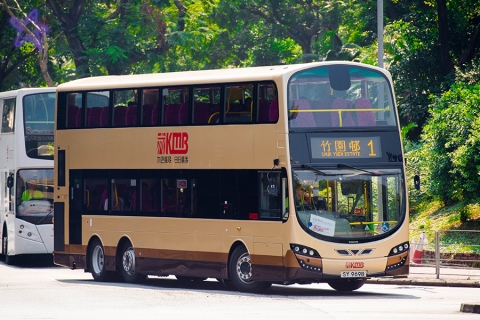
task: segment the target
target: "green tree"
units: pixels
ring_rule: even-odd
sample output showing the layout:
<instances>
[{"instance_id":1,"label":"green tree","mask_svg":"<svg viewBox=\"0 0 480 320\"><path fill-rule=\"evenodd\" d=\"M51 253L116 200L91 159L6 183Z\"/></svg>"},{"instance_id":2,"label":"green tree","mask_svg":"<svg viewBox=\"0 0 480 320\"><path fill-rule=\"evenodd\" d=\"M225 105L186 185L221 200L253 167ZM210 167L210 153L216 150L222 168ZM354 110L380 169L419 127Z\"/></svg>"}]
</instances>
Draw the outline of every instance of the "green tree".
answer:
<instances>
[{"instance_id":1,"label":"green tree","mask_svg":"<svg viewBox=\"0 0 480 320\"><path fill-rule=\"evenodd\" d=\"M455 67L463 68L468 66L480 54L479 41L480 13L478 1L469 0L465 1L448 1L439 0L422 2L412 1L399 1L391 6L396 9L397 20L386 26L386 30L391 34L385 47L394 48L394 55L389 68L395 80L395 86L401 118L401 125L407 125L413 121L419 126L409 133L409 138L416 140L420 135L423 126L429 117L428 108L431 102L430 96L434 95L439 96L449 88Z\"/></svg>"},{"instance_id":2,"label":"green tree","mask_svg":"<svg viewBox=\"0 0 480 320\"><path fill-rule=\"evenodd\" d=\"M32 63L32 61L36 54L34 50L25 50L25 48L16 49L13 43L17 34L8 22L10 16L6 11L2 10L0 13L0 40L3 45L0 48L0 55L1 59L0 68L0 91L4 91L18 88L23 79L21 70L25 66Z\"/></svg>"},{"instance_id":3,"label":"green tree","mask_svg":"<svg viewBox=\"0 0 480 320\"><path fill-rule=\"evenodd\" d=\"M187 8L178 0L169 1L161 0L126 0L99 2L88 2L84 0L48 0L49 5L60 22L71 52L77 71L77 77L105 74L117 75L122 74L128 74L136 71L137 64L142 64L147 61L157 62L159 56L166 53L171 47L171 42L167 40L167 35L175 31L183 31L185 23L184 19ZM173 30L168 28L166 13L172 6L176 11L175 17L176 25Z\"/></svg>"},{"instance_id":4,"label":"green tree","mask_svg":"<svg viewBox=\"0 0 480 320\"><path fill-rule=\"evenodd\" d=\"M424 128L422 138L424 142L422 150L426 178L430 181L428 193L442 198L445 203L449 203L453 201L470 200L478 197L480 165L480 111L478 107L480 103L480 82L474 85L456 84L439 98L435 98L430 108L431 116Z\"/></svg>"},{"instance_id":5,"label":"green tree","mask_svg":"<svg viewBox=\"0 0 480 320\"><path fill-rule=\"evenodd\" d=\"M29 37L29 42L34 45L29 47L37 51L38 63L43 77L48 86L53 87L54 85L53 81L50 76L48 69L48 62L49 48L47 38L47 31L44 25L33 19L27 14L25 9L21 7L17 1L13 1L13 4L8 4L6 0L2 0L2 4L3 10L7 12L10 17L10 21L23 33ZM27 43L22 45L24 46L29 44Z\"/></svg>"},{"instance_id":6,"label":"green tree","mask_svg":"<svg viewBox=\"0 0 480 320\"><path fill-rule=\"evenodd\" d=\"M88 57L80 35L78 23L83 14L86 3L86 0L75 0L71 1L65 0L46 0L47 4L49 5L60 24L63 33L70 49L70 53L73 57L76 73L78 77L86 77L90 76L90 72L88 64Z\"/></svg>"},{"instance_id":7,"label":"green tree","mask_svg":"<svg viewBox=\"0 0 480 320\"><path fill-rule=\"evenodd\" d=\"M263 1L257 0L237 0L222 2L222 7L228 7L232 13L241 13L237 16L246 21L251 20L266 24L270 27L263 30L266 31L270 28L271 32L265 35L275 38L281 35L281 38L289 38L299 45L302 51L302 61L304 62L322 59L314 49L316 40L324 33L324 40L327 36L331 51L338 53L344 44L338 35L338 30L342 20L342 11L347 4L343 2L320 0L313 1L301 0L282 0L284 1L272 0Z\"/></svg>"}]
</instances>

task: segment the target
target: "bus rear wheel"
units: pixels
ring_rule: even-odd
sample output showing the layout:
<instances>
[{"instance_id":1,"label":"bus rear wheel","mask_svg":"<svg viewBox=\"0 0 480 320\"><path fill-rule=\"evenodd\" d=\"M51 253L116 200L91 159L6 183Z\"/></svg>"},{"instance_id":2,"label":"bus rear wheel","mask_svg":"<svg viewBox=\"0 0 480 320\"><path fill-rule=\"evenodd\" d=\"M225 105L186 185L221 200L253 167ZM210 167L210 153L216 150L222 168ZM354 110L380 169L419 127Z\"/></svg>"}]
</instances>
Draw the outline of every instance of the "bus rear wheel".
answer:
<instances>
[{"instance_id":1,"label":"bus rear wheel","mask_svg":"<svg viewBox=\"0 0 480 320\"><path fill-rule=\"evenodd\" d=\"M229 271L230 279L234 285L239 291L257 293L262 292L266 290L271 286L271 282L265 282L252 280L252 268L251 263L250 256L248 252L245 247L241 246L235 248L231 256L229 263Z\"/></svg>"},{"instance_id":2,"label":"bus rear wheel","mask_svg":"<svg viewBox=\"0 0 480 320\"><path fill-rule=\"evenodd\" d=\"M146 276L136 272L136 265L135 254L134 249L130 242L126 241L122 247L121 268L121 272L124 280L128 283L136 283L144 281L146 278Z\"/></svg>"},{"instance_id":3,"label":"bus rear wheel","mask_svg":"<svg viewBox=\"0 0 480 320\"><path fill-rule=\"evenodd\" d=\"M95 239L92 243L90 247L90 258L89 260L91 272L93 277L95 281L104 282L110 280L111 276L111 272L107 271L105 267L105 259L104 248L99 239Z\"/></svg>"},{"instance_id":4,"label":"bus rear wheel","mask_svg":"<svg viewBox=\"0 0 480 320\"><path fill-rule=\"evenodd\" d=\"M366 279L348 279L344 280L336 280L328 282L328 285L334 289L338 291L344 291L342 292L348 291L352 291L356 290L360 288L366 283Z\"/></svg>"}]
</instances>

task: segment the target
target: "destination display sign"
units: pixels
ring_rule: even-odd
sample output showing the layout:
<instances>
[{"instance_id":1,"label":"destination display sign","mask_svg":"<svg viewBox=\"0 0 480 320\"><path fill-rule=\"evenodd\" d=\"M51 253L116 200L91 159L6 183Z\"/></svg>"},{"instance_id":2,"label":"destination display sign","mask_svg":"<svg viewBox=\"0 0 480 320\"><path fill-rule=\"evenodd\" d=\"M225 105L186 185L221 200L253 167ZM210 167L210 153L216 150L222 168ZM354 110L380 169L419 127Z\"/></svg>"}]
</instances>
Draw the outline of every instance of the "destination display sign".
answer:
<instances>
[{"instance_id":1,"label":"destination display sign","mask_svg":"<svg viewBox=\"0 0 480 320\"><path fill-rule=\"evenodd\" d=\"M312 158L365 158L380 157L382 156L381 149L380 137L343 137L339 138L331 137L326 138L312 137L311 142Z\"/></svg>"}]
</instances>

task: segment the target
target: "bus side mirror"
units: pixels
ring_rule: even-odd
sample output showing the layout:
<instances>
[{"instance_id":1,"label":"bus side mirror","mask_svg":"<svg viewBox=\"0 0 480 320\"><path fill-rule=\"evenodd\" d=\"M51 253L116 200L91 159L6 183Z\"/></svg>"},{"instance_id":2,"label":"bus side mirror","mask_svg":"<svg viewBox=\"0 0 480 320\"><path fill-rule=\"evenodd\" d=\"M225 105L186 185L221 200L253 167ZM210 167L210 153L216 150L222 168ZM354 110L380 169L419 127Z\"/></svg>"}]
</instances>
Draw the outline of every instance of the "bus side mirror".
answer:
<instances>
[{"instance_id":1,"label":"bus side mirror","mask_svg":"<svg viewBox=\"0 0 480 320\"><path fill-rule=\"evenodd\" d=\"M10 190L14 185L14 181L13 176L9 175L11 176L8 176L7 181L7 186Z\"/></svg>"},{"instance_id":2,"label":"bus side mirror","mask_svg":"<svg viewBox=\"0 0 480 320\"><path fill-rule=\"evenodd\" d=\"M414 178L414 185L416 190L420 190L420 177L419 175L415 175Z\"/></svg>"},{"instance_id":3,"label":"bus side mirror","mask_svg":"<svg viewBox=\"0 0 480 320\"><path fill-rule=\"evenodd\" d=\"M277 195L278 191L278 188L276 180L273 178L269 178L268 181L267 191L269 195Z\"/></svg>"}]
</instances>

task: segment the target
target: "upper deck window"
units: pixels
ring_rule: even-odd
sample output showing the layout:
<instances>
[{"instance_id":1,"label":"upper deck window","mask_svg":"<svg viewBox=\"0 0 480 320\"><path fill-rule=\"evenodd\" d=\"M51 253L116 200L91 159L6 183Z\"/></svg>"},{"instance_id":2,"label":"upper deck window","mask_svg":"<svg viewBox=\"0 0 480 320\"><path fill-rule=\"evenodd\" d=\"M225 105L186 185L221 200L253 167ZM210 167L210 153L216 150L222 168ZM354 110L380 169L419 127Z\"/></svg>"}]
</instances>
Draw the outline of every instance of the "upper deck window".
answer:
<instances>
[{"instance_id":1,"label":"upper deck window","mask_svg":"<svg viewBox=\"0 0 480 320\"><path fill-rule=\"evenodd\" d=\"M57 129L138 127L167 126L259 124L277 123L279 116L279 109L276 86L273 81L263 81L259 82L223 83L202 84L183 86L167 86L94 91L64 92L59 92Z\"/></svg>"},{"instance_id":2,"label":"upper deck window","mask_svg":"<svg viewBox=\"0 0 480 320\"><path fill-rule=\"evenodd\" d=\"M329 65L331 66L318 67L302 71L294 75L289 81L288 90L289 124L290 129L301 128L317 128L321 129L390 126L396 126L396 116L392 90L386 77L378 71L350 65Z\"/></svg>"},{"instance_id":3,"label":"upper deck window","mask_svg":"<svg viewBox=\"0 0 480 320\"><path fill-rule=\"evenodd\" d=\"M207 86L198 86L194 87L194 91L193 115L192 124L217 124L219 119L220 112L221 90L221 85L209 85Z\"/></svg>"},{"instance_id":4,"label":"upper deck window","mask_svg":"<svg viewBox=\"0 0 480 320\"><path fill-rule=\"evenodd\" d=\"M10 99L6 99L0 102L3 102L2 123L2 127L1 131L2 133L7 132L14 132L14 126L15 106L16 100L17 99L14 98Z\"/></svg>"},{"instance_id":5,"label":"upper deck window","mask_svg":"<svg viewBox=\"0 0 480 320\"><path fill-rule=\"evenodd\" d=\"M53 145L54 135L53 137L54 123L55 93L43 93L27 95L23 98L24 112L25 144L27 156L31 158L49 159L53 159L54 149Z\"/></svg>"}]
</instances>

